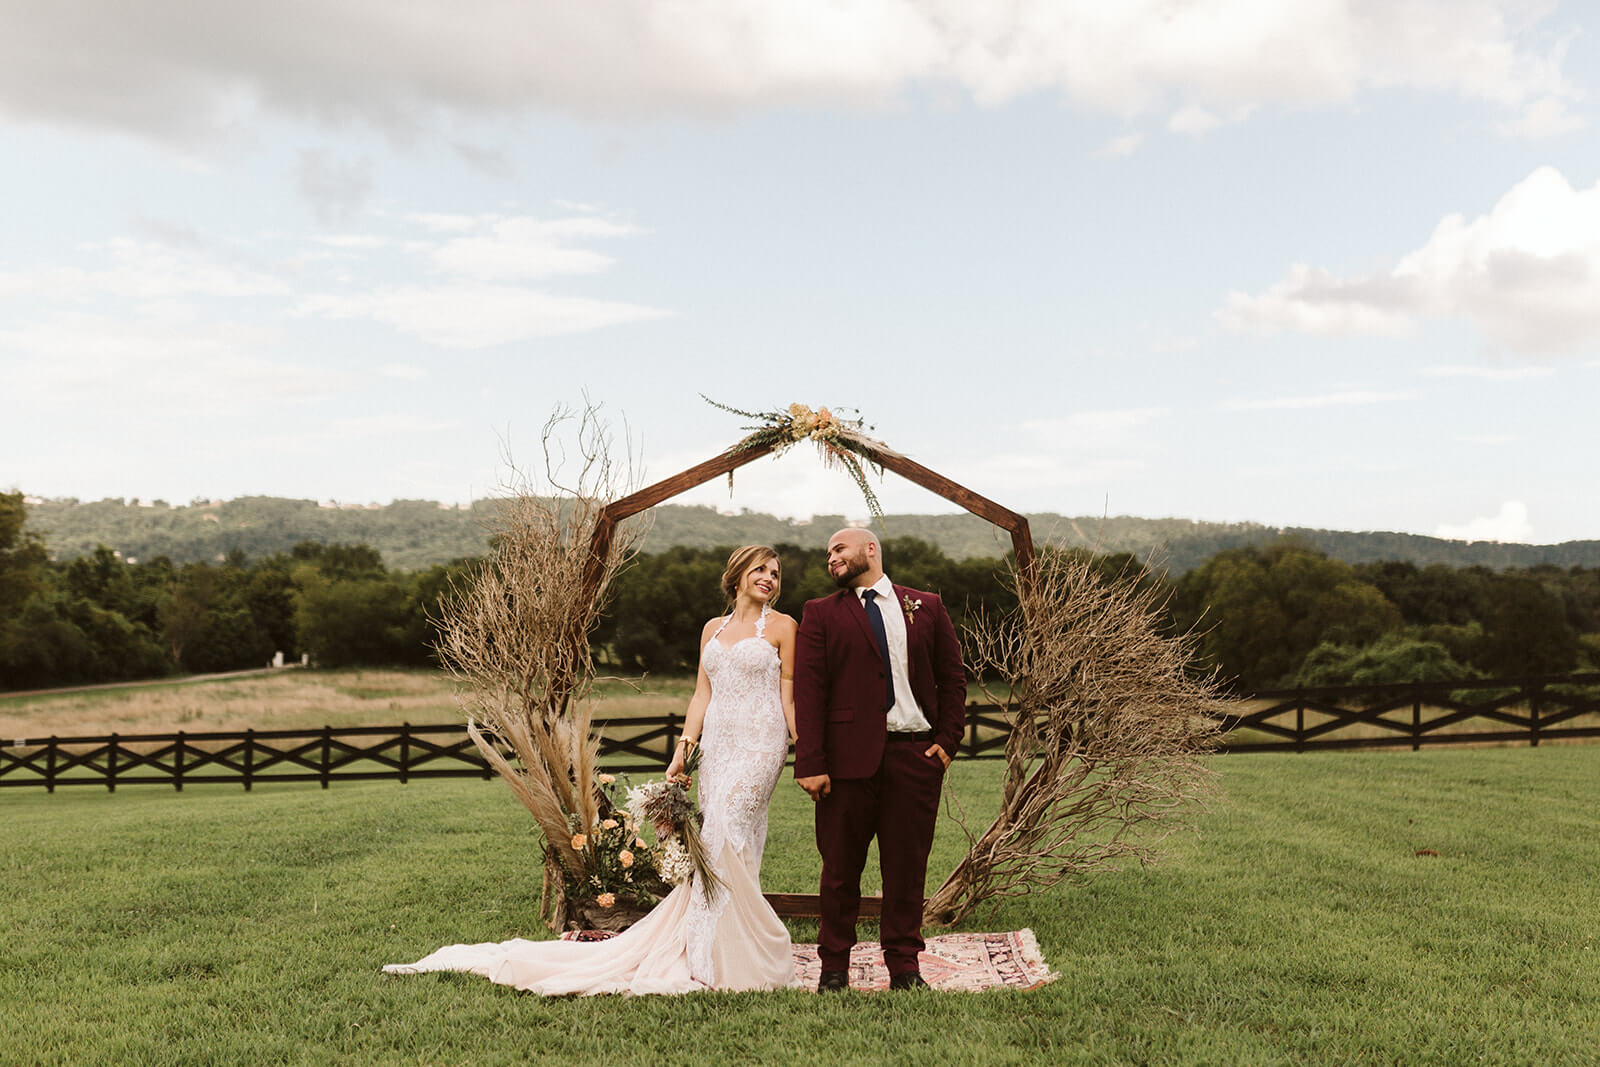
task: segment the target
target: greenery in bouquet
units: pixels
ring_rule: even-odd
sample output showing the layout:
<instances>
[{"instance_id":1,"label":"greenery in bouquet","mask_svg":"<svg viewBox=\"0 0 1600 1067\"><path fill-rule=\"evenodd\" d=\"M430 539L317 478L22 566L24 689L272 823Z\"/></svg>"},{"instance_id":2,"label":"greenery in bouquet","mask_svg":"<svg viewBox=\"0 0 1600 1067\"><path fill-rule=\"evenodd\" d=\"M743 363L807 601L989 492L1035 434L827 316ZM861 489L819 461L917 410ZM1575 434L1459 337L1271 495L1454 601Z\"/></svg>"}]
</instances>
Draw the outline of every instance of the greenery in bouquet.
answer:
<instances>
[{"instance_id":1,"label":"greenery in bouquet","mask_svg":"<svg viewBox=\"0 0 1600 1067\"><path fill-rule=\"evenodd\" d=\"M654 827L657 841L655 859L660 876L668 883L679 885L693 877L699 880L708 897L714 896L723 884L711 866L701 831L703 817L688 790L699 761L699 750L697 746L689 755L684 774L676 778L647 783L628 791L628 809L630 817L637 825Z\"/></svg>"}]
</instances>

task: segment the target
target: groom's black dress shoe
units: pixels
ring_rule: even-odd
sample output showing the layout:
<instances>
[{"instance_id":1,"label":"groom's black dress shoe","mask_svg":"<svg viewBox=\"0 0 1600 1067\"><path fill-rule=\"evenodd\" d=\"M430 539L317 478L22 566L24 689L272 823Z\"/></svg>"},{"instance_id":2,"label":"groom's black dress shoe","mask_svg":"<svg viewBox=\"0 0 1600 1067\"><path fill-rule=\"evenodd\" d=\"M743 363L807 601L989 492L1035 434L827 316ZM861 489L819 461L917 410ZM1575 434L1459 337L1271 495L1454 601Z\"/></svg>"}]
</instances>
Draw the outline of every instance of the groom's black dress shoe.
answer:
<instances>
[{"instance_id":1,"label":"groom's black dress shoe","mask_svg":"<svg viewBox=\"0 0 1600 1067\"><path fill-rule=\"evenodd\" d=\"M827 992L843 992L849 990L849 975L847 971L822 971L817 988L818 993Z\"/></svg>"},{"instance_id":2,"label":"groom's black dress shoe","mask_svg":"<svg viewBox=\"0 0 1600 1067\"><path fill-rule=\"evenodd\" d=\"M926 982L919 973L914 971L893 975L890 980L890 990L901 990L924 989L929 988Z\"/></svg>"}]
</instances>

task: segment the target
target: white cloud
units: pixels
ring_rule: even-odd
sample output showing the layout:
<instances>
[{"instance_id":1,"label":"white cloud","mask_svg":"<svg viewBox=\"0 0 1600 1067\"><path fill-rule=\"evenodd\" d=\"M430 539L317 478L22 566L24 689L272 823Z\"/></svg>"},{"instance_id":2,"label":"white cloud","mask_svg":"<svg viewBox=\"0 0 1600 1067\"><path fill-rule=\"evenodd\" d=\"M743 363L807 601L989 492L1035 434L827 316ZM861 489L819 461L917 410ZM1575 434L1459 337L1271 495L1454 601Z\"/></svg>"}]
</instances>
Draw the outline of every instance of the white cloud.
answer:
<instances>
[{"instance_id":1,"label":"white cloud","mask_svg":"<svg viewBox=\"0 0 1600 1067\"><path fill-rule=\"evenodd\" d=\"M979 458L964 458L951 467L952 476L964 484L983 487L984 494L1018 508L1058 510L1062 505L1062 490L1088 489L1097 493L1111 486L1127 484L1147 470L1160 447L1159 424L1171 416L1170 409L1161 407L1074 411L1059 417L1024 421L1003 438L1010 448Z\"/></svg>"},{"instance_id":2,"label":"white cloud","mask_svg":"<svg viewBox=\"0 0 1600 1067\"><path fill-rule=\"evenodd\" d=\"M196 323L149 318L131 320L122 316L58 315L50 320L0 332L0 357L6 362L8 391L35 407L70 411L81 417L100 417L93 413L139 411L143 417L158 414L198 417L258 409L262 400L304 401L337 393L354 385L349 376L255 354L271 345L272 331L235 322Z\"/></svg>"},{"instance_id":3,"label":"white cloud","mask_svg":"<svg viewBox=\"0 0 1600 1067\"><path fill-rule=\"evenodd\" d=\"M391 242L386 238L373 234L327 234L316 237L315 243L342 250L370 250L388 247Z\"/></svg>"},{"instance_id":4,"label":"white cloud","mask_svg":"<svg viewBox=\"0 0 1600 1067\"><path fill-rule=\"evenodd\" d=\"M1434 377L1465 377L1496 381L1522 380L1549 376L1553 372L1552 368L1544 366L1495 367L1464 365L1440 365L1426 368L1420 373Z\"/></svg>"},{"instance_id":5,"label":"white cloud","mask_svg":"<svg viewBox=\"0 0 1600 1067\"><path fill-rule=\"evenodd\" d=\"M371 320L445 347L476 348L666 316L668 311L623 301L569 296L508 284L558 274L594 274L613 261L584 247L585 242L633 236L641 230L595 215L554 218L423 214L402 219L426 238L340 233L311 237L281 253L281 277L246 265L245 257L190 241L166 242L118 238L74 249L77 260L0 273L0 354L11 354L7 386L39 388L47 399L76 394L113 398L118 389L138 397L170 378L170 395L140 400L162 410L192 404L208 410L237 410L248 391L268 396L324 396L350 387L352 381L281 362L272 351L281 315ZM414 366L392 362L378 372L385 377L415 380L425 373ZM401 279L383 285L367 280L399 268ZM332 273L312 268L332 262Z\"/></svg>"},{"instance_id":6,"label":"white cloud","mask_svg":"<svg viewBox=\"0 0 1600 1067\"><path fill-rule=\"evenodd\" d=\"M509 179L514 176L515 168L509 156L500 150L457 141L452 146L460 158L479 172L494 178Z\"/></svg>"},{"instance_id":7,"label":"white cloud","mask_svg":"<svg viewBox=\"0 0 1600 1067\"><path fill-rule=\"evenodd\" d=\"M1507 128L1535 134L1570 125L1561 103L1571 95L1560 74L1566 42L1552 39L1521 0L1411 0L1405 3L1310 0L1290 4L1243 0L1127 0L1021 0L1001 5L955 0L865 0L859 3L618 0L600 4L479 4L468 18L448 0L420 0L401 9L354 0L245 5L176 0L157 5L96 5L90 22L78 5L10 3L0 44L0 111L25 120L116 128L175 142L225 134L263 111L335 125L354 119L405 134L445 116L499 116L543 108L589 116L640 117L838 103L877 105L919 85L954 85L987 107L1035 92L1053 92L1077 106L1125 117L1151 113L1234 115L1257 104L1342 104L1366 90L1396 87L1459 94L1518 116Z\"/></svg>"},{"instance_id":8,"label":"white cloud","mask_svg":"<svg viewBox=\"0 0 1600 1067\"><path fill-rule=\"evenodd\" d=\"M623 238L645 232L641 228L589 214L542 220L531 216L414 214L408 220L429 233L425 239L408 241L406 246L429 266L439 280L306 294L298 301L293 314L305 317L373 320L447 348L478 348L668 316L670 311L626 302L565 296L516 284L561 275L588 275L604 271L614 259L581 246L584 241Z\"/></svg>"},{"instance_id":9,"label":"white cloud","mask_svg":"<svg viewBox=\"0 0 1600 1067\"><path fill-rule=\"evenodd\" d=\"M328 436L338 439L361 439L438 432L455 428L459 424L453 421L403 414L384 414L369 416L348 417L332 420Z\"/></svg>"},{"instance_id":10,"label":"white cloud","mask_svg":"<svg viewBox=\"0 0 1600 1067\"><path fill-rule=\"evenodd\" d=\"M1074 412L1058 418L1043 420L1029 420L1022 423L1022 429L1029 439L1041 445L1052 446L1090 441L1103 443L1109 440L1126 440L1135 436L1134 431L1170 414L1167 408L1152 407L1143 408Z\"/></svg>"},{"instance_id":11,"label":"white cloud","mask_svg":"<svg viewBox=\"0 0 1600 1067\"><path fill-rule=\"evenodd\" d=\"M1531 543L1535 530L1528 521L1527 507L1519 501L1506 501L1495 516L1474 518L1461 525L1440 525L1436 531L1436 536L1452 540Z\"/></svg>"},{"instance_id":12,"label":"white cloud","mask_svg":"<svg viewBox=\"0 0 1600 1067\"><path fill-rule=\"evenodd\" d=\"M348 385L348 380L274 356L277 328L253 318L253 310L290 292L281 279L215 255L197 241L155 242L118 238L73 249L90 267L56 264L0 274L0 359L5 360L7 393L35 409L72 409L88 420L105 411L203 415L247 409L251 397L296 401L327 395Z\"/></svg>"},{"instance_id":13,"label":"white cloud","mask_svg":"<svg viewBox=\"0 0 1600 1067\"><path fill-rule=\"evenodd\" d=\"M1494 447L1515 443L1519 439L1513 434L1483 434L1481 435L1459 435L1455 439L1462 443Z\"/></svg>"},{"instance_id":14,"label":"white cloud","mask_svg":"<svg viewBox=\"0 0 1600 1067\"><path fill-rule=\"evenodd\" d=\"M1267 410L1297 410L1347 406L1361 406L1399 401L1407 398L1407 394L1402 393L1352 390L1310 395L1290 396L1252 400L1237 399L1224 405L1227 410L1242 411Z\"/></svg>"},{"instance_id":15,"label":"white cloud","mask_svg":"<svg viewBox=\"0 0 1600 1067\"><path fill-rule=\"evenodd\" d=\"M423 369L412 365L396 363L389 363L380 368L380 374L385 377L414 381L427 377L427 372Z\"/></svg>"},{"instance_id":16,"label":"white cloud","mask_svg":"<svg viewBox=\"0 0 1600 1067\"><path fill-rule=\"evenodd\" d=\"M276 294L285 291L285 284L268 274L220 261L200 249L120 238L83 247L86 258L109 261L107 266L94 268L54 266L33 270L0 273L0 298L15 297L33 301L58 300L74 303L91 303L106 297L138 301L161 301L192 297L240 297Z\"/></svg>"},{"instance_id":17,"label":"white cloud","mask_svg":"<svg viewBox=\"0 0 1600 1067\"><path fill-rule=\"evenodd\" d=\"M295 310L296 315L340 319L371 319L438 345L451 348L476 348L595 329L617 324L663 317L671 313L660 309L612 301L559 296L513 286L473 283L452 283L439 286L401 286L358 293L314 295L301 300Z\"/></svg>"},{"instance_id":18,"label":"white cloud","mask_svg":"<svg viewBox=\"0 0 1600 1067\"><path fill-rule=\"evenodd\" d=\"M527 216L489 220L484 232L452 239L434 251L434 259L441 270L483 280L508 280L542 278L554 275L598 273L615 262L605 254L571 246L574 240L629 236L641 232L633 227L587 216L544 221Z\"/></svg>"},{"instance_id":19,"label":"white cloud","mask_svg":"<svg viewBox=\"0 0 1600 1067\"><path fill-rule=\"evenodd\" d=\"M1340 336L1359 334L1402 336L1412 331L1412 309L1417 301L1409 279L1374 279L1340 280L1325 271L1295 263L1286 278L1256 297L1233 291L1216 317L1224 326L1234 330L1248 330L1268 334L1284 331Z\"/></svg>"},{"instance_id":20,"label":"white cloud","mask_svg":"<svg viewBox=\"0 0 1600 1067\"><path fill-rule=\"evenodd\" d=\"M299 190L320 220L328 224L347 220L355 215L369 199L374 187L370 163L364 160L352 161L338 159L321 149L307 149L300 153L298 168Z\"/></svg>"},{"instance_id":21,"label":"white cloud","mask_svg":"<svg viewBox=\"0 0 1600 1067\"><path fill-rule=\"evenodd\" d=\"M478 218L468 215L444 213L415 213L408 216L409 220L435 232L470 232L480 224Z\"/></svg>"},{"instance_id":22,"label":"white cloud","mask_svg":"<svg viewBox=\"0 0 1600 1067\"><path fill-rule=\"evenodd\" d=\"M1145 134L1135 131L1115 137L1095 152L1096 158L1120 158L1130 156L1142 146L1145 140Z\"/></svg>"},{"instance_id":23,"label":"white cloud","mask_svg":"<svg viewBox=\"0 0 1600 1067\"><path fill-rule=\"evenodd\" d=\"M1553 137L1575 132L1588 125L1585 119L1568 111L1566 100L1559 96L1552 95L1540 98L1529 104L1525 110L1514 118L1500 123L1497 128L1503 135L1532 139Z\"/></svg>"},{"instance_id":24,"label":"white cloud","mask_svg":"<svg viewBox=\"0 0 1600 1067\"><path fill-rule=\"evenodd\" d=\"M1229 328L1270 333L1283 330L1330 335L1358 334L1403 335L1425 316L1471 320L1492 342L1518 352L1566 352L1600 345L1600 184L1576 191L1555 168L1541 167L1506 193L1490 212L1469 222L1455 214L1439 222L1426 244L1404 256L1389 273L1341 280L1322 270L1296 264L1285 279L1258 296L1232 292L1216 318Z\"/></svg>"},{"instance_id":25,"label":"white cloud","mask_svg":"<svg viewBox=\"0 0 1600 1067\"><path fill-rule=\"evenodd\" d=\"M1195 105L1188 105L1175 112L1168 121L1167 126L1170 131L1195 136L1203 135L1223 124L1224 120L1206 109Z\"/></svg>"}]
</instances>

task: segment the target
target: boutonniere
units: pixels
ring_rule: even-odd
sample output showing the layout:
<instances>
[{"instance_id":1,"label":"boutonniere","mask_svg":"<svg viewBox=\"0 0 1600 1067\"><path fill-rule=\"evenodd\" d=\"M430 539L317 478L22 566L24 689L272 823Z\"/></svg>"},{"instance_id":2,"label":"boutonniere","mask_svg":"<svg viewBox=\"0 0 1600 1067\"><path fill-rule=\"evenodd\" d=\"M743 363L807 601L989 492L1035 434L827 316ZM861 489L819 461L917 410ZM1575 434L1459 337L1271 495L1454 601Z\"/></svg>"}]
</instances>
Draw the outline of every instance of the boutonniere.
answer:
<instances>
[{"instance_id":1,"label":"boutonniere","mask_svg":"<svg viewBox=\"0 0 1600 1067\"><path fill-rule=\"evenodd\" d=\"M915 613L920 608L922 603L920 599L913 599L908 595L903 598L902 607L908 625L914 622Z\"/></svg>"}]
</instances>

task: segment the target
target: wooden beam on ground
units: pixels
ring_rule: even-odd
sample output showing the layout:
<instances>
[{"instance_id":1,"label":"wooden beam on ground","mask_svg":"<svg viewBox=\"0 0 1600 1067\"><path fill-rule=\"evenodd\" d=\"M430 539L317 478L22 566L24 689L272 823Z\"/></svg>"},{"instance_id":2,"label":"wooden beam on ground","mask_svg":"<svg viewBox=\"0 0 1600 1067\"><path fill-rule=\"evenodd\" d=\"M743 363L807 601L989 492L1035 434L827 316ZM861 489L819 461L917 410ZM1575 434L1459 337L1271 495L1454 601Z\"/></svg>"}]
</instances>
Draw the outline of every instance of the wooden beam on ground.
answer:
<instances>
[{"instance_id":1,"label":"wooden beam on ground","mask_svg":"<svg viewBox=\"0 0 1600 1067\"><path fill-rule=\"evenodd\" d=\"M762 894L780 918L820 918L820 898L817 894L769 893ZM860 901L859 918L876 918L881 916L882 900L881 896L863 896Z\"/></svg>"}]
</instances>

